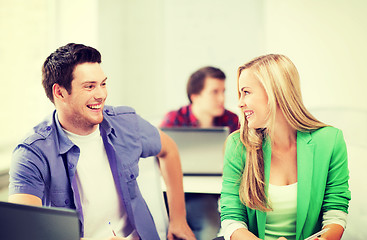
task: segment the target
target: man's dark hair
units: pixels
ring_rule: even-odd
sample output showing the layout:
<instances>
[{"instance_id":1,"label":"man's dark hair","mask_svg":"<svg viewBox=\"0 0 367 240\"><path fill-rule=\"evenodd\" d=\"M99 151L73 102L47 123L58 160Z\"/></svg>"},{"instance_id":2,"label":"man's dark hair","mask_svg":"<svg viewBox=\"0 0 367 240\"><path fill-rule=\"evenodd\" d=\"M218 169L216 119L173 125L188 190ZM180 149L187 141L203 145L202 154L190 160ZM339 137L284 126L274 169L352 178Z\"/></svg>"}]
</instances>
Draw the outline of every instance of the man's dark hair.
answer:
<instances>
[{"instance_id":1,"label":"man's dark hair","mask_svg":"<svg viewBox=\"0 0 367 240\"><path fill-rule=\"evenodd\" d=\"M101 55L99 51L91 47L86 46L82 44L70 43L66 45L59 48L49 56L46 59L42 67L42 83L47 96L53 104L54 102L52 89L54 84L58 84L66 89L69 94L71 94L71 83L73 79L73 72L75 68L78 64L87 63L101 63Z\"/></svg>"},{"instance_id":2,"label":"man's dark hair","mask_svg":"<svg viewBox=\"0 0 367 240\"><path fill-rule=\"evenodd\" d=\"M218 68L208 66L199 69L191 75L187 84L187 95L190 102L191 103L192 103L191 96L193 94L198 94L203 90L205 82L205 79L209 77L212 78L219 79L224 81L226 77L223 71L222 71Z\"/></svg>"}]
</instances>

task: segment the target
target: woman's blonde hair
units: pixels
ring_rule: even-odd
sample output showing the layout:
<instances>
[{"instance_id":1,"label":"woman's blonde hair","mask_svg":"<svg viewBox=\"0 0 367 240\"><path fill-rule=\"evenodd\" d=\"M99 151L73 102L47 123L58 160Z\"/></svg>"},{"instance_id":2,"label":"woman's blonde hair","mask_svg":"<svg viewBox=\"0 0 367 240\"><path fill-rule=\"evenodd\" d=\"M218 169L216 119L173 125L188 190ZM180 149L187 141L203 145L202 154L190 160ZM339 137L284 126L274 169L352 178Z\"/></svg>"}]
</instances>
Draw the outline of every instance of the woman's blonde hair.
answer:
<instances>
[{"instance_id":1,"label":"woman's blonde hair","mask_svg":"<svg viewBox=\"0 0 367 240\"><path fill-rule=\"evenodd\" d=\"M244 171L242 177L239 193L241 201L247 206L253 209L257 209L263 211L267 211L271 210L267 200L265 188L264 162L262 149L263 141L266 136L272 137L274 126L276 110L278 105L288 122L293 128L299 131L311 131L327 126L318 120L310 114L303 104L300 87L299 75L295 66L288 57L281 55L271 54L258 57L243 65L238 68L237 86L240 99L239 82L239 77L244 70L251 71L254 75L262 84L268 96L268 103L269 113L264 128L260 129L249 129L243 111L240 117L241 124L240 133L242 142L246 149L246 162Z\"/></svg>"}]
</instances>

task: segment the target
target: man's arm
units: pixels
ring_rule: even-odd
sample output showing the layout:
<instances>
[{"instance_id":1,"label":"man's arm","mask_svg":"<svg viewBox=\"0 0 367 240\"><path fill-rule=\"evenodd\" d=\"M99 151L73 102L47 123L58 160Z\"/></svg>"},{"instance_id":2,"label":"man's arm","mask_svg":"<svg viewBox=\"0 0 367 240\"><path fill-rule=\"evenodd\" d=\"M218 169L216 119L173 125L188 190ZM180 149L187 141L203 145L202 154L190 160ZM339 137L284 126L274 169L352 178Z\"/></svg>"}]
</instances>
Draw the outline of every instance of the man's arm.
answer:
<instances>
[{"instance_id":1,"label":"man's arm","mask_svg":"<svg viewBox=\"0 0 367 240\"><path fill-rule=\"evenodd\" d=\"M156 156L159 158L159 162L162 175L166 184L167 198L168 202L170 223L169 224L168 235L167 237L169 240L174 239L173 236L188 240L195 239L195 237L193 233L189 227L186 220L186 213L184 196L183 187L183 177L179 155L177 146L173 140L167 135L161 131L159 131L162 145L161 152Z\"/></svg>"},{"instance_id":2,"label":"man's arm","mask_svg":"<svg viewBox=\"0 0 367 240\"><path fill-rule=\"evenodd\" d=\"M27 205L40 206L42 206L42 201L39 197L29 194L14 194L9 196L8 201L12 203Z\"/></svg>"}]
</instances>

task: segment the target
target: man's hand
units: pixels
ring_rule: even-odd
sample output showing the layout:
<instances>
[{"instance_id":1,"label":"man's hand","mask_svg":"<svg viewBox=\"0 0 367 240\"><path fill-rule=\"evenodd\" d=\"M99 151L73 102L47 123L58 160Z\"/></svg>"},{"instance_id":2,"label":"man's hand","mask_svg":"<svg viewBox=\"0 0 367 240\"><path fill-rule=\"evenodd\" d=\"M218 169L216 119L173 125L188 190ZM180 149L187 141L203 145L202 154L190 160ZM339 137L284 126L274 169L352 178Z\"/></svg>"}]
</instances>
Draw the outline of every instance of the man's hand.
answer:
<instances>
[{"instance_id":1,"label":"man's hand","mask_svg":"<svg viewBox=\"0 0 367 240\"><path fill-rule=\"evenodd\" d=\"M170 221L168 230L167 239L170 240L178 239L191 240L196 240L194 233L191 230L186 221L186 219L184 219L180 221Z\"/></svg>"}]
</instances>

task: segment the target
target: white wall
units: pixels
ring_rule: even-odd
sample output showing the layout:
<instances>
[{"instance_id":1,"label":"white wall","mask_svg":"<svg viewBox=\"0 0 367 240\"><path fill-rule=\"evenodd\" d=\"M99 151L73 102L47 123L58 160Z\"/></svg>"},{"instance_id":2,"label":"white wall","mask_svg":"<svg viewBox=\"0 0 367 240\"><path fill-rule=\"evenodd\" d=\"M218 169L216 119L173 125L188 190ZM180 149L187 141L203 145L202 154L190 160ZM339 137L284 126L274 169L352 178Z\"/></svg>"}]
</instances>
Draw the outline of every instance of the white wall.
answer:
<instances>
[{"instance_id":1,"label":"white wall","mask_svg":"<svg viewBox=\"0 0 367 240\"><path fill-rule=\"evenodd\" d=\"M16 142L24 136L31 128L42 120L54 107L45 95L41 82L41 67L46 57L58 47L69 42L79 42L98 47L98 16L97 12L98 4L97 0L14 0L10 1L0 0L0 83L2 95L0 131L0 170L8 166L11 154Z\"/></svg>"},{"instance_id":2,"label":"white wall","mask_svg":"<svg viewBox=\"0 0 367 240\"><path fill-rule=\"evenodd\" d=\"M205 65L213 65L223 69L227 76L227 108L236 111L237 94L235 90L236 72L238 66L256 56L268 53L281 53L287 55L293 60L300 72L302 88L305 104L312 109L320 107L367 108L365 93L367 73L363 70L364 57L367 53L365 27L367 23L367 18L364 14L367 4L360 0L343 1L339 0L309 1L276 0L253 1L232 0L228 1L212 0L190 1L168 0L142 0L130 1L108 0L99 2L99 45L103 55L104 67L109 77L109 93L110 103L131 105L142 115L153 121L161 118L164 113L187 103L185 88L188 77L194 70Z\"/></svg>"},{"instance_id":3,"label":"white wall","mask_svg":"<svg viewBox=\"0 0 367 240\"><path fill-rule=\"evenodd\" d=\"M300 72L304 102L314 112L345 130L348 147L351 152L351 164L352 185L363 181L362 171L358 167L365 162L364 146L359 139L365 139L366 123L365 118L367 109L367 73L365 69L367 43L367 2L363 0L226 0L132 0L0 0L0 84L2 91L2 100L0 132L0 169L8 164L15 141L24 135L30 128L41 120L53 107L46 98L41 85L41 66L45 58L58 47L69 42L78 42L97 47L102 53L103 67L109 78L109 103L134 106L140 114L157 124L165 112L187 103L185 88L187 79L194 70L205 65L213 65L223 69L227 76L227 108L236 110L237 100L236 87L236 71L238 66L256 56L268 53L283 53L293 60ZM353 212L366 213L366 208L361 209L365 195L361 188L351 195L362 204L352 207ZM360 222L350 228L349 239L358 239L353 233L360 233L365 223ZM350 215L355 223L363 219L357 215ZM329 114L325 109L332 109L333 115ZM343 116L343 122L338 118L338 114ZM359 120L353 123L348 120Z\"/></svg>"},{"instance_id":4,"label":"white wall","mask_svg":"<svg viewBox=\"0 0 367 240\"><path fill-rule=\"evenodd\" d=\"M273 52L286 54L294 61L300 72L305 105L313 109L328 107L333 108L346 108L367 109L367 96L364 92L366 88L367 73L364 69L367 37L366 31L367 17L364 13L367 8L367 3L362 0L301 0L297 1L289 0L224 0L136 0L132 1L110 0L16 0L12 1L0 0L0 71L2 75L0 82L3 87L3 98L0 145L0 152L11 151L9 147L47 114L52 107L45 96L41 84L41 66L45 58L58 47L69 42L78 42L97 47L102 53L103 67L109 78L109 96L108 103L130 105L136 108L141 115L157 123L165 112L187 103L185 87L189 75L196 69L205 65L213 65L223 69L227 76L227 108L236 110L237 99L236 88L236 71L238 66L258 55ZM1 158L0 162L8 161L8 158Z\"/></svg>"},{"instance_id":5,"label":"white wall","mask_svg":"<svg viewBox=\"0 0 367 240\"><path fill-rule=\"evenodd\" d=\"M367 87L367 74L365 67L367 52L367 17L366 13L367 7L367 2L362 0L351 0L347 1L341 0L303 0L299 1L287 0L267 0L265 6L266 45L264 51L287 54L295 63L300 72L303 95L306 106L313 108L325 107L338 108L353 108L367 110L367 95L365 91Z\"/></svg>"},{"instance_id":6,"label":"white wall","mask_svg":"<svg viewBox=\"0 0 367 240\"><path fill-rule=\"evenodd\" d=\"M15 142L43 117L49 106L41 84L41 67L50 46L50 30L53 26L50 20L49 2L47 0L13 1L0 0L0 84L1 88L0 153L0 170L8 166L11 152L15 145Z\"/></svg>"},{"instance_id":7,"label":"white wall","mask_svg":"<svg viewBox=\"0 0 367 240\"><path fill-rule=\"evenodd\" d=\"M41 110L38 108L34 108L34 102L37 102L43 91L40 82L33 81L40 77L40 67L42 63L42 57L45 51L38 47L47 45L46 31L47 25L38 25L39 22L44 22L47 18L47 3L44 1L39 1L35 4L27 2L16 1L12 2L1 1L0 10L0 45L0 70L1 76L0 81L2 96L2 103L0 131L2 136L7 136L7 138L3 137L0 138L0 144L6 144L8 139L14 140L13 133L18 129L24 132L25 130L21 124L13 125L11 124L14 118L22 118L23 122L34 122L36 116ZM33 110L34 115L23 115L24 111L30 113L29 109ZM29 59L33 56L39 58L34 61L30 62ZM36 46L32 45L37 42Z\"/></svg>"},{"instance_id":8,"label":"white wall","mask_svg":"<svg viewBox=\"0 0 367 240\"><path fill-rule=\"evenodd\" d=\"M98 26L99 17L98 12L98 0L51 0L54 13L53 17L55 22L54 27L54 33L55 37L53 42L54 48L50 50L49 54L59 47L71 42L80 43L97 48L99 39Z\"/></svg>"},{"instance_id":9,"label":"white wall","mask_svg":"<svg viewBox=\"0 0 367 240\"><path fill-rule=\"evenodd\" d=\"M51 0L9 1L1 0L1 67L4 76L1 81L6 83L8 87L5 98L14 105L6 104L3 111L18 116L25 124L15 127L7 127L14 123L9 116L0 127L4 135L11 136L14 128L22 133L40 119L53 106L47 102L40 84L40 66L47 55L58 47L69 42L81 42L98 48L102 53L104 69L109 77L109 103L132 105L142 115L154 121L161 118L165 112L187 103L185 87L189 75L196 69L205 65L213 65L223 69L227 76L227 108L236 111L237 95L235 91L236 71L237 67L257 55L273 52L286 54L294 61L300 72L305 105L312 108L323 107L352 107L366 109L366 73L363 69L364 57L367 53L365 27L367 23L367 18L364 14L367 4L362 0L340 1L328 0L320 1L264 0L258 1L244 0L231 0L227 1L215 0L186 1L172 0L139 0L131 1L109 0Z\"/></svg>"},{"instance_id":10,"label":"white wall","mask_svg":"<svg viewBox=\"0 0 367 240\"><path fill-rule=\"evenodd\" d=\"M224 1L218 0L185 1L173 0L140 0L132 1L104 0L99 2L100 23L99 27L100 35L100 46L103 56L104 66L109 77L109 93L110 103L131 105L142 115L155 122L160 120L164 113L188 103L186 95L186 82L191 73L202 66L213 65L222 69L227 75L227 107L236 111L236 101L235 82L236 68L248 58L260 53L264 42L263 1L237 0Z\"/></svg>"},{"instance_id":11,"label":"white wall","mask_svg":"<svg viewBox=\"0 0 367 240\"><path fill-rule=\"evenodd\" d=\"M236 88L236 72L239 65L245 62L247 58L260 54L264 44L264 26L263 1L241 0L232 0L228 1L216 0L186 1L174 0L176 1L168 0L165 4L165 26L164 67L165 75L162 83L165 87L165 104L163 106L165 111L174 109L189 102L186 95L186 84L190 74L199 68L204 66L211 65L218 67L224 71L227 76L226 87L226 107L235 111L237 110L236 103L237 99Z\"/></svg>"},{"instance_id":12,"label":"white wall","mask_svg":"<svg viewBox=\"0 0 367 240\"><path fill-rule=\"evenodd\" d=\"M159 111L161 107L163 92L161 91L163 75L163 5L161 0L141 1L100 0L99 3L99 34L100 50L102 54L102 60L104 69L108 77L108 88L109 92L108 103L115 105L129 105L135 107L138 112L144 116L151 115Z\"/></svg>"}]
</instances>

